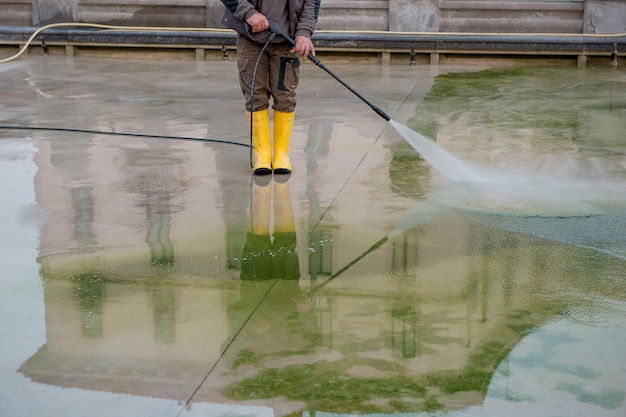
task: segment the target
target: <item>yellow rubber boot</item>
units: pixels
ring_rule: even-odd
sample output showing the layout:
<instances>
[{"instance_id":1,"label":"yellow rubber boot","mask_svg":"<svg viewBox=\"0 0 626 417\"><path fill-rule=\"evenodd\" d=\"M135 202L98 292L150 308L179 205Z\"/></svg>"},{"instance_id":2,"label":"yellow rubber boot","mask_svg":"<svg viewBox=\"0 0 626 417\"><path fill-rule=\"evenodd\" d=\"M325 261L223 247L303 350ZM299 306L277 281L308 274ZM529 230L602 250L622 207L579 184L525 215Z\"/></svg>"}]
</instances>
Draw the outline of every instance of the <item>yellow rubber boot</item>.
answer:
<instances>
[{"instance_id":1,"label":"yellow rubber boot","mask_svg":"<svg viewBox=\"0 0 626 417\"><path fill-rule=\"evenodd\" d=\"M292 172L292 167L289 155L291 136L294 123L295 112L283 112L274 110L274 157L273 168L275 174L288 174Z\"/></svg>"},{"instance_id":2,"label":"yellow rubber boot","mask_svg":"<svg viewBox=\"0 0 626 417\"><path fill-rule=\"evenodd\" d=\"M258 175L266 175L271 174L272 171L271 158L272 160L270 126L269 115L269 110L265 109L257 112L252 112L252 139L254 151L254 155L253 174ZM248 113L248 119L250 122L250 113Z\"/></svg>"}]
</instances>

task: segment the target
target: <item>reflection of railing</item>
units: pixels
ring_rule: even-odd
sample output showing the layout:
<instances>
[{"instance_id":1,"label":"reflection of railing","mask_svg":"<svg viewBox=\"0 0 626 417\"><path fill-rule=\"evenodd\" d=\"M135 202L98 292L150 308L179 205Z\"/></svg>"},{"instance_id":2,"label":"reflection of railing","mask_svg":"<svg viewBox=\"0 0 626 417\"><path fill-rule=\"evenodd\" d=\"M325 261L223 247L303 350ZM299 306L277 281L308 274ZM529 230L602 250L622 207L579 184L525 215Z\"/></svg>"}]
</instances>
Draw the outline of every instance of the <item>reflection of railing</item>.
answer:
<instances>
[{"instance_id":1,"label":"reflection of railing","mask_svg":"<svg viewBox=\"0 0 626 417\"><path fill-rule=\"evenodd\" d=\"M310 250L309 261L309 274L314 277L318 276L323 276L327 277L332 275L332 271L334 266L334 257L333 252L335 233L333 229L322 226L318 226L309 233L309 246Z\"/></svg>"}]
</instances>

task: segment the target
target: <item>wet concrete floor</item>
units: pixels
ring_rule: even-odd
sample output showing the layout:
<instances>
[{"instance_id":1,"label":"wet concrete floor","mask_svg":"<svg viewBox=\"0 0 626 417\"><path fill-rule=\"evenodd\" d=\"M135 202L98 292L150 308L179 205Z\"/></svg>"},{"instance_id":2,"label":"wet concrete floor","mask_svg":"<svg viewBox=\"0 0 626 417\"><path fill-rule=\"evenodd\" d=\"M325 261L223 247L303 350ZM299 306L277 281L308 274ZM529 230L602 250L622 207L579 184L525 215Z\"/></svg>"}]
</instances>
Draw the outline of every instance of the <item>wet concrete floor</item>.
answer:
<instances>
[{"instance_id":1,"label":"wet concrete floor","mask_svg":"<svg viewBox=\"0 0 626 417\"><path fill-rule=\"evenodd\" d=\"M234 61L207 62L28 56L0 67L0 166L1 180L0 323L0 414L15 416L340 416L352 415L441 416L617 416L626 415L626 200L625 73L562 69L486 74L477 66L425 66L329 65L338 75L396 120L435 139L463 161L496 171L499 183L448 181L445 166L427 164L396 130L319 68L304 64L292 144L293 175L255 181L250 174L247 124ZM209 139L192 140L98 134L94 131ZM8 126L56 128L60 130L15 130ZM564 108L566 116L549 117L554 108Z\"/></svg>"}]
</instances>

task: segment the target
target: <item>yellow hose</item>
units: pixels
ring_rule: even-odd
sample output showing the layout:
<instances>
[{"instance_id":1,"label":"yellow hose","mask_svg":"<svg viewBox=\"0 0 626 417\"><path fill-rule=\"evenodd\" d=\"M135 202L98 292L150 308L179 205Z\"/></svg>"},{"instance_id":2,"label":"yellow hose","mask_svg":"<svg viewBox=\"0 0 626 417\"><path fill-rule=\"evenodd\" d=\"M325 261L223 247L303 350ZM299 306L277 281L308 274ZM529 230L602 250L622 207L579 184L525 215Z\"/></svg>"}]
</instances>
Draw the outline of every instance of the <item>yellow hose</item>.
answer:
<instances>
[{"instance_id":1,"label":"yellow hose","mask_svg":"<svg viewBox=\"0 0 626 417\"><path fill-rule=\"evenodd\" d=\"M33 41L42 31L55 27L87 27L111 30L138 31L156 31L160 32L167 31L193 31L197 32L202 31L224 33L233 31L229 29L207 28L184 28L162 27L145 27L123 26L119 26L88 23L54 23L42 27L36 30L30 37L19 52L16 54L0 61L1 64L14 60L26 52L29 46Z\"/></svg>"},{"instance_id":2,"label":"yellow hose","mask_svg":"<svg viewBox=\"0 0 626 417\"><path fill-rule=\"evenodd\" d=\"M14 60L26 52L29 46L38 35L44 30L55 27L89 27L109 30L138 31L152 31L156 32L173 31L202 32L229 33L233 31L230 29L208 28L193 28L155 27L120 26L90 23L54 23L42 27L36 30L27 41L18 53L0 61L1 64ZM349 31L325 30L317 33L344 34L352 33L357 34L374 34L411 35L430 36L439 35L462 36L501 36L524 37L543 37L547 36L558 37L568 37L577 36L593 38L608 38L625 37L626 33L616 34L572 34L540 33L478 33L456 32L400 32L378 31Z\"/></svg>"}]
</instances>

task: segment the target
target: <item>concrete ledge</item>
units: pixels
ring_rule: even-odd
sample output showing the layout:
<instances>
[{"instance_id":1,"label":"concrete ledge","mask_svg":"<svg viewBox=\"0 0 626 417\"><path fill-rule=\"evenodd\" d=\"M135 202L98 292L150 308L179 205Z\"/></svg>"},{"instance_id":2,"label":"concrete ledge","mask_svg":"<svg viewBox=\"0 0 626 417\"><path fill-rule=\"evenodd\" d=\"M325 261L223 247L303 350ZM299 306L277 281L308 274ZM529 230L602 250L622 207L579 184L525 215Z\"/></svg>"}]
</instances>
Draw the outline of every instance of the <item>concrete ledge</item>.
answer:
<instances>
[{"instance_id":1,"label":"concrete ledge","mask_svg":"<svg viewBox=\"0 0 626 417\"><path fill-rule=\"evenodd\" d=\"M73 45L77 46L86 45L96 46L101 45L115 45L120 47L142 45L151 46L160 46L165 48L176 47L187 45L196 47L200 45L209 46L235 45L236 37L235 32L227 30L186 31L120 30L112 30L93 28L50 28L41 33L36 39L35 45L40 44L42 39L47 45ZM24 44L38 28L30 27L5 27L0 27L0 44Z\"/></svg>"},{"instance_id":2,"label":"concrete ledge","mask_svg":"<svg viewBox=\"0 0 626 417\"><path fill-rule=\"evenodd\" d=\"M567 56L577 58L581 56L611 56L617 48L617 56L626 56L626 34L616 35L583 35L483 34L364 32L319 31L313 37L317 52L331 52L335 54L354 55L378 54L382 61L390 62L388 53L411 53L428 55L431 62L438 59L437 54L459 54L481 56L497 55L542 56ZM61 46L65 47L68 55L75 55L73 48L137 48L188 49L194 52L196 59L203 59L202 49L234 49L236 42L236 33L227 30L201 31L134 31L73 28L52 28L43 32L31 45ZM37 28L0 26L0 45L22 47Z\"/></svg>"}]
</instances>

